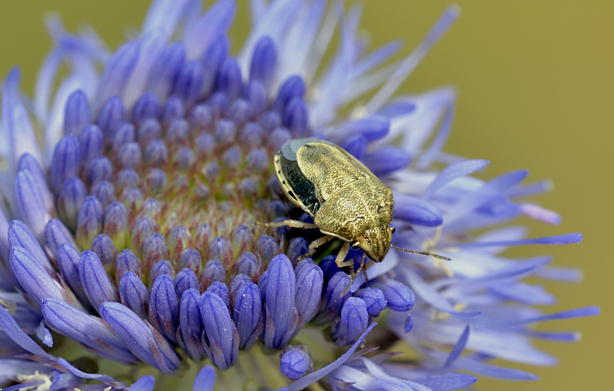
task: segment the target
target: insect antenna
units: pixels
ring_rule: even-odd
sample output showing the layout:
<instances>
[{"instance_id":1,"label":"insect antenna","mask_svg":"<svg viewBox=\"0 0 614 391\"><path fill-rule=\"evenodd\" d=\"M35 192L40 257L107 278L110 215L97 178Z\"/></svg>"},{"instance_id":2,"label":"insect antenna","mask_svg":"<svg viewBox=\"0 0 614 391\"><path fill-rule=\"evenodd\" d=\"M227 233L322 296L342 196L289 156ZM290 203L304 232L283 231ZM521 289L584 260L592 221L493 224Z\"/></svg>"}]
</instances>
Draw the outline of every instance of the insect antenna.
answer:
<instances>
[{"instance_id":1,"label":"insect antenna","mask_svg":"<svg viewBox=\"0 0 614 391\"><path fill-rule=\"evenodd\" d=\"M451 259L437 254L427 252L411 250L405 249L391 244L391 247L405 252L418 254L420 255L431 256L436 258L439 259L447 261L451 261Z\"/></svg>"}]
</instances>

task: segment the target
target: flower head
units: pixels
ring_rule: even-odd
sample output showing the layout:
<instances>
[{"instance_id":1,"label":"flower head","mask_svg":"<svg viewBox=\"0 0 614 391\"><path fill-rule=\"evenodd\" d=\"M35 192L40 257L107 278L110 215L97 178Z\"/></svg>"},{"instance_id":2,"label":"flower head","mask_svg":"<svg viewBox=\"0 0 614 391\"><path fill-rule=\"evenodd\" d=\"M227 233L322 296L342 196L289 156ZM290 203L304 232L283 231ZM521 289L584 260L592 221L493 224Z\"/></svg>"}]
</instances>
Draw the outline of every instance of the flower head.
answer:
<instances>
[{"instance_id":1,"label":"flower head","mask_svg":"<svg viewBox=\"0 0 614 391\"><path fill-rule=\"evenodd\" d=\"M449 7L416 49L397 65L379 67L401 48L396 41L365 55L365 44L357 34L361 10L353 6L347 14L337 2L280 0L252 3L253 28L237 57L232 55L227 33L236 11L233 0L219 0L202 14L200 2L155 0L137 37L110 53L92 31L78 35L67 33L56 18L47 24L55 43L40 71L31 108L19 92L20 70L11 70L3 85L0 151L6 170L0 179L1 210L0 217L0 325L5 342L0 361L4 370L0 382L15 384L8 389L51 387L56 390L89 387L150 390L155 386L151 372L178 378L190 368L201 368L195 376L194 389L212 390L217 378L229 387L283 387L298 391L318 381L335 390L449 390L471 385L477 378L457 371L510 379L532 379L528 373L493 366L487 362L495 357L542 366L556 360L532 346L532 338L575 340L576 333L536 333L530 326L539 321L597 314L598 308L591 307L543 316L532 305L552 303L551 295L520 280L527 276L575 280L575 271L549 267L549 257L515 261L499 254L513 245L577 243L581 234L527 240L521 228L492 228L523 214L548 223L558 223L558 214L517 199L543 191L542 184L521 185L528 172L516 171L485 182L469 176L489 163L442 153L454 116L455 94L449 87L390 100L397 88L459 15L457 7ZM282 197L272 161L275 153L293 139L316 136L341 146L393 189L395 200L393 246L440 253L454 260L444 265L439 259L390 250L383 262L371 265L353 279L349 267L340 268L334 259L340 243L334 241L312 255L309 244L321 236L318 230L258 225L292 218L308 225L314 220ZM401 339L421 358L413 363L396 362L387 348ZM321 60L338 25L341 42L331 62ZM351 248L346 258L358 269L364 252ZM96 373L100 360L113 361L111 376ZM78 353L68 361L56 345L71 345ZM374 89L375 95L363 105L351 107L355 99ZM68 65L68 77L58 73L62 64Z\"/></svg>"}]
</instances>

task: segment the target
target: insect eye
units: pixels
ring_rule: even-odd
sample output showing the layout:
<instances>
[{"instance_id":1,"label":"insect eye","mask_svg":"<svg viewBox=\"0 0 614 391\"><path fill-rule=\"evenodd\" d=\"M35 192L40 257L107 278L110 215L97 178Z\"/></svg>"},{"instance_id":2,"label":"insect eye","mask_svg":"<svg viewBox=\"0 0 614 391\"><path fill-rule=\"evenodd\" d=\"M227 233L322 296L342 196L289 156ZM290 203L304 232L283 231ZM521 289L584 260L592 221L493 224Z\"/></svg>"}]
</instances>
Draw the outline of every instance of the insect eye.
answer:
<instances>
[{"instance_id":1,"label":"insect eye","mask_svg":"<svg viewBox=\"0 0 614 391\"><path fill-rule=\"evenodd\" d=\"M396 228L395 227L391 227L391 233L395 233L396 232Z\"/></svg>"}]
</instances>

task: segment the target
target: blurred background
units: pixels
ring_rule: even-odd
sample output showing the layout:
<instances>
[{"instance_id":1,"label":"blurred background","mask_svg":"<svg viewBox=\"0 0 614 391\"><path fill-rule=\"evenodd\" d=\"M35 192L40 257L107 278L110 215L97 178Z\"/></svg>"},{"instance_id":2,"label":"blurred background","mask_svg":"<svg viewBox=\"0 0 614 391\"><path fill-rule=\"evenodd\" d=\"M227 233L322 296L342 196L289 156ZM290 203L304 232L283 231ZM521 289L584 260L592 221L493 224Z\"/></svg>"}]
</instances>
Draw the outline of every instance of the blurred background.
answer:
<instances>
[{"instance_id":1,"label":"blurred background","mask_svg":"<svg viewBox=\"0 0 614 391\"><path fill-rule=\"evenodd\" d=\"M446 151L463 156L490 160L491 164L483 177L488 178L510 170L525 168L532 170L528 180L553 179L556 191L535 200L564 216L559 227L526 221L533 237L582 232L585 239L579 246L547 247L525 247L513 250L509 255L555 254L555 265L582 267L585 278L581 285L547 283L547 288L559 298L558 304L545 310L552 312L596 304L601 306L602 314L596 318L570 320L543 325L542 329L579 330L584 337L579 344L538 343L539 347L560 357L560 366L541 368L516 366L541 376L540 382L515 383L481 379L476 385L477 390L542 390L611 389L611 379L605 377L614 344L614 334L609 326L614 320L614 306L612 249L606 246L612 238L614 216L612 204L614 157L614 76L614 2L605 0L559 2L554 0L501 2L458 0L463 13L461 18L404 84L400 92L420 92L443 85L455 85L459 92L456 121ZM83 2L54 0L43 2L1 2L0 10L0 77L4 77L13 65L19 65L22 70L24 92L32 94L37 70L51 44L43 26L43 17L53 10L60 14L69 30L75 31L82 22L89 22L113 49L118 47L131 27L140 26L148 5L145 1L118 1ZM404 38L406 45L403 55L416 45L450 1L384 0L365 1L362 28L371 38L371 48L398 38ZM235 52L249 29L247 0L241 0L232 34Z\"/></svg>"}]
</instances>

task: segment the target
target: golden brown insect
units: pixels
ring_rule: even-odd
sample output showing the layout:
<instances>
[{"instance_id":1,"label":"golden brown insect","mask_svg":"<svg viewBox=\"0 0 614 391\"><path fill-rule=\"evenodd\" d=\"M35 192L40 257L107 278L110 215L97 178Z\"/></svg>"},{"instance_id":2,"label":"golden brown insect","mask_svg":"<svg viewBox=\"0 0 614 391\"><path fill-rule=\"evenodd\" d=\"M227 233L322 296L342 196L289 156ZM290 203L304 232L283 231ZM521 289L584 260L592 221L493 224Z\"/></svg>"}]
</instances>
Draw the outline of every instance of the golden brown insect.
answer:
<instances>
[{"instance_id":1,"label":"golden brown insect","mask_svg":"<svg viewBox=\"0 0 614 391\"><path fill-rule=\"evenodd\" d=\"M391 247L408 252L434 256L446 260L450 259L437 255L424 252L402 249L391 244L392 238L395 228L390 226L393 217L394 200L391 188L383 183L363 164L339 146L316 138L289 140L275 156L274 161L275 170L281 188L288 200L311 216L314 220L313 225L295 220L287 220L275 223L263 224L268 227L276 227L287 226L305 229L318 229L325 235L310 244L308 253L302 257L312 256L318 247L336 238L345 242L335 259L338 267L350 266L353 279L354 278L353 261L345 259L351 247L361 249L375 262L382 262ZM363 255L362 268L366 259Z\"/></svg>"}]
</instances>

